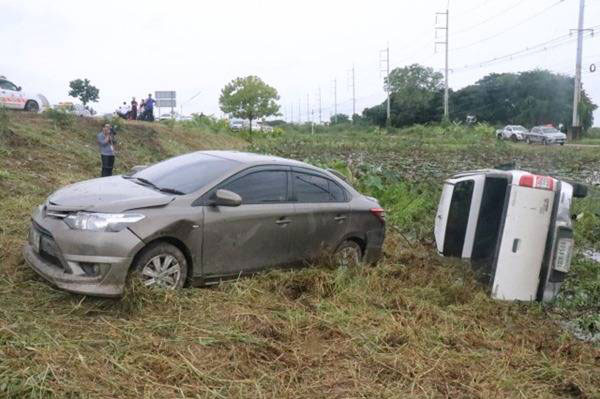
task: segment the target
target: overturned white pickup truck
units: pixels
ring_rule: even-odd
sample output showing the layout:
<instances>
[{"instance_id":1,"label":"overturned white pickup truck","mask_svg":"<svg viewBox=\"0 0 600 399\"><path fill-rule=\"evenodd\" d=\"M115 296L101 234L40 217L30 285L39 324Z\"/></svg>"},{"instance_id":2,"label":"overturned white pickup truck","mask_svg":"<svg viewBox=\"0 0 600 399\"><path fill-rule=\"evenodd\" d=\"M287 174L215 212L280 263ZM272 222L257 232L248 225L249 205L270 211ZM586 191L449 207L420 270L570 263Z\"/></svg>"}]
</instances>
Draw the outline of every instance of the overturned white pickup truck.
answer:
<instances>
[{"instance_id":1,"label":"overturned white pickup truck","mask_svg":"<svg viewBox=\"0 0 600 399\"><path fill-rule=\"evenodd\" d=\"M492 298L501 300L548 301L555 297L569 270L574 243L570 210L572 197L586 197L587 187L577 183L572 183L545 176L535 175L525 171L488 169L466 172L456 175L445 181L435 222L435 236L438 252L444 256L457 257L470 260L477 274L490 288Z\"/></svg>"}]
</instances>

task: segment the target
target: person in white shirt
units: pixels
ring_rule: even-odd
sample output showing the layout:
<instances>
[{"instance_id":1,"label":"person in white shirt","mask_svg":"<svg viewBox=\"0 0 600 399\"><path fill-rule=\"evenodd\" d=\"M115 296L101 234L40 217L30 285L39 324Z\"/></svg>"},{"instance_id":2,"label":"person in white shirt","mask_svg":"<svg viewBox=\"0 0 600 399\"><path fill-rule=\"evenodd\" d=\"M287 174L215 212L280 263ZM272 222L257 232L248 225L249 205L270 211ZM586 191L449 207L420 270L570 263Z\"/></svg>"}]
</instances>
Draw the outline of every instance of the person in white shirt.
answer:
<instances>
[{"instance_id":1,"label":"person in white shirt","mask_svg":"<svg viewBox=\"0 0 600 399\"><path fill-rule=\"evenodd\" d=\"M118 109L117 112L118 116L119 116L125 119L128 119L130 108L125 101Z\"/></svg>"}]
</instances>

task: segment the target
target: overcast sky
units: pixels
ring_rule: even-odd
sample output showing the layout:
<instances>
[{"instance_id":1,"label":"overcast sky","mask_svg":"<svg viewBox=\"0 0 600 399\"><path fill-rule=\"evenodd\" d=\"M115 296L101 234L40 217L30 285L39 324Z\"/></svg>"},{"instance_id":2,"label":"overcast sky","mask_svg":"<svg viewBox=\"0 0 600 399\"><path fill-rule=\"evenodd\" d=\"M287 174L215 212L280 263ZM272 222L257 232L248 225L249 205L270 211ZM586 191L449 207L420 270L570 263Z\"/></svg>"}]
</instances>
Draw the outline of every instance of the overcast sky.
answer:
<instances>
[{"instance_id":1,"label":"overcast sky","mask_svg":"<svg viewBox=\"0 0 600 399\"><path fill-rule=\"evenodd\" d=\"M279 91L284 118L289 119L293 107L294 120L306 119L308 94L310 110L318 121L318 95L320 87L323 120L333 112L334 78L337 82L338 113L352 113L350 71L355 65L357 112L384 99L380 66L381 51L389 44L391 68L417 62L443 70L443 46L434 54L435 13L445 11L447 0L289 1L109 1L26 1L0 0L0 72L25 90L44 93L52 104L68 100L68 81L78 78L87 78L100 89L100 102L93 105L100 113L113 111L123 101L159 90L175 90L184 113L202 112L219 116L218 97L223 86L237 76L257 75ZM505 61L481 68L477 64L566 34L577 25L578 0L450 0L450 84L454 90L471 84L490 72L515 72L537 68L544 68L567 74L574 74L575 42L529 56ZM600 33L599 29L596 35L584 41L584 72L592 62L598 64L598 72L583 74L584 89L600 104ZM600 0L587 0L585 26L600 26ZM595 125L600 125L599 110L595 115ZM466 65L475 65L469 69L460 69ZM440 17L438 26L444 26Z\"/></svg>"}]
</instances>

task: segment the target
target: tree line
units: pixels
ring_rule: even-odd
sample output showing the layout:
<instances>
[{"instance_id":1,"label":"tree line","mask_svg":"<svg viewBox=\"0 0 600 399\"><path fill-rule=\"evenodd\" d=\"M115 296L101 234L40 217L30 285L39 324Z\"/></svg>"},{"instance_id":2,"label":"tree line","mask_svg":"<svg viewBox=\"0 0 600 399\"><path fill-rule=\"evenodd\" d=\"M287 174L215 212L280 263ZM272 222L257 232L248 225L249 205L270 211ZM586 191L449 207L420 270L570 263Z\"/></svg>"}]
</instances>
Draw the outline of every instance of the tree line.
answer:
<instances>
[{"instance_id":1,"label":"tree line","mask_svg":"<svg viewBox=\"0 0 600 399\"><path fill-rule=\"evenodd\" d=\"M574 81L572 77L543 70L533 70L519 73L491 73L473 84L456 91L451 91L449 104L451 120L464 121L468 115L475 116L478 121L493 124L518 124L528 127L545 124L572 126L573 88ZM390 90L391 125L396 127L442 120L443 114L443 75L428 67L414 64L409 66L393 69L385 83ZM387 100L380 104L363 110L362 117L369 122L381 126L386 124ZM583 90L580 106L582 126L585 131L593 125L593 112L597 107Z\"/></svg>"}]
</instances>

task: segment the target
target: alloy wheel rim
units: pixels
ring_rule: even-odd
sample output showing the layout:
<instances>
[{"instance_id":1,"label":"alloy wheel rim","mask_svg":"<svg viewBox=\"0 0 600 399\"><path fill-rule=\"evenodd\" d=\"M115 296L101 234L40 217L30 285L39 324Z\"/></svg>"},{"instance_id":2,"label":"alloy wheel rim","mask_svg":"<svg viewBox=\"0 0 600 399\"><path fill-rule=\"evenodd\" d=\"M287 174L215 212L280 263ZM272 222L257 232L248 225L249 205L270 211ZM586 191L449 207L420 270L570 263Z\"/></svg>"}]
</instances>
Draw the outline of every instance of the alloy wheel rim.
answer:
<instances>
[{"instance_id":1,"label":"alloy wheel rim","mask_svg":"<svg viewBox=\"0 0 600 399\"><path fill-rule=\"evenodd\" d=\"M339 251L338 256L338 265L341 267L350 267L358 265L359 261L359 257L358 253L356 249L351 247L347 247Z\"/></svg>"},{"instance_id":2,"label":"alloy wheel rim","mask_svg":"<svg viewBox=\"0 0 600 399\"><path fill-rule=\"evenodd\" d=\"M174 256L167 254L161 254L150 259L142 269L140 274L141 274L142 283L148 287L157 287L169 289L175 289L180 281L181 275L181 266Z\"/></svg>"}]
</instances>

